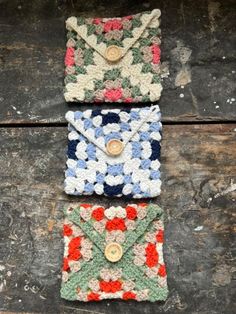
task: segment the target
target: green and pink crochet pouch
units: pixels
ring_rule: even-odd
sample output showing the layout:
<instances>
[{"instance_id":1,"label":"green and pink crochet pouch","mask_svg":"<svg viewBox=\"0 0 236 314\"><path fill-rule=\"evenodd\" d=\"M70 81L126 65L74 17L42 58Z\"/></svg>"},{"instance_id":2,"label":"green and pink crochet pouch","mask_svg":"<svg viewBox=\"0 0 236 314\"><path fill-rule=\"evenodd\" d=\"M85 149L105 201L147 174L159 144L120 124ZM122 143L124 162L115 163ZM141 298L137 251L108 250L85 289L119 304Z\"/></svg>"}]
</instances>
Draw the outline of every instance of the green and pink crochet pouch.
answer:
<instances>
[{"instance_id":1,"label":"green and pink crochet pouch","mask_svg":"<svg viewBox=\"0 0 236 314\"><path fill-rule=\"evenodd\" d=\"M67 34L67 48L65 58L65 90L64 95L67 102L121 102L127 103L150 102L157 101L160 97L162 89L161 80L160 48L161 38L161 31L159 27L161 11L157 9L129 16L114 18L94 18L72 17L68 18L66 22Z\"/></svg>"}]
</instances>

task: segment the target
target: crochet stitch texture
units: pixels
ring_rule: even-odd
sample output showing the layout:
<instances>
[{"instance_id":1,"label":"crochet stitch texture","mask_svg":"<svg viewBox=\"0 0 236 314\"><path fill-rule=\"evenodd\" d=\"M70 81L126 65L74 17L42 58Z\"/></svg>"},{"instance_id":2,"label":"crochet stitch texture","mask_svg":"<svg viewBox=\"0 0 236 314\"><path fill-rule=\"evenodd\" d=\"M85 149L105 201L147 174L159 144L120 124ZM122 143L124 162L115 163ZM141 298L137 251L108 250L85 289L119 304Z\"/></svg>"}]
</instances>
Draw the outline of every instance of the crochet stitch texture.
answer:
<instances>
[{"instance_id":1,"label":"crochet stitch texture","mask_svg":"<svg viewBox=\"0 0 236 314\"><path fill-rule=\"evenodd\" d=\"M68 38L65 59L65 92L64 94L66 101L91 102L148 102L157 101L160 97L162 89L161 83L160 54L161 32L159 26L159 18L161 14L160 10L156 9L152 11L148 11L130 16L114 18L82 18L70 17L66 22L66 27L68 31L67 38ZM113 53L112 57L118 57L115 63L110 61L108 47L113 48Z\"/></svg>"},{"instance_id":2,"label":"crochet stitch texture","mask_svg":"<svg viewBox=\"0 0 236 314\"><path fill-rule=\"evenodd\" d=\"M115 299L120 298L124 300L151 301L166 300L168 292L166 273L162 248L164 239L163 212L157 205L141 203L139 204L130 204L125 207L113 207L105 208L99 205L83 204L70 207L65 211L66 217L64 223L64 242L65 246L62 276L61 297L68 300L91 301L99 301L103 299ZM105 253L106 246L114 244L123 248L123 253L119 261L115 262L109 261Z\"/></svg>"},{"instance_id":3,"label":"crochet stitch texture","mask_svg":"<svg viewBox=\"0 0 236 314\"><path fill-rule=\"evenodd\" d=\"M111 110L87 110L83 112L78 111L74 112L70 111L66 113L66 118L69 123L69 133L67 169L65 175L65 193L73 195L90 195L94 194L119 197L123 196L135 198L155 197L160 194L161 181L159 168L161 131L162 127L160 120L160 116L159 105L142 108L135 108L128 110L115 109ZM119 156L109 156L106 145L109 141L114 139L120 141L123 146L123 150Z\"/></svg>"}]
</instances>

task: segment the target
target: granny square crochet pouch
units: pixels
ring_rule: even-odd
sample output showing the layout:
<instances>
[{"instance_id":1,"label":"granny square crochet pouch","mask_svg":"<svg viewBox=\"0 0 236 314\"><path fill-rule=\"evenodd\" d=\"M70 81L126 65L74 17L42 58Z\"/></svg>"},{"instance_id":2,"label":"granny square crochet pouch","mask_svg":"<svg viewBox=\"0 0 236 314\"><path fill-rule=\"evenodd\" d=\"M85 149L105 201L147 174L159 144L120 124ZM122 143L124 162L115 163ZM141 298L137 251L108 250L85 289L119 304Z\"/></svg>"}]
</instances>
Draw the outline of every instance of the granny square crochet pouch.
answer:
<instances>
[{"instance_id":1,"label":"granny square crochet pouch","mask_svg":"<svg viewBox=\"0 0 236 314\"><path fill-rule=\"evenodd\" d=\"M131 299L139 301L151 301L166 300L168 292L165 264L163 258L163 212L157 205L141 203L139 204L131 204L124 207L119 206L106 208L100 205L82 204L74 205L65 210L64 233L64 258L62 276L61 297L68 300L91 301L98 301L104 299L120 299L127 300Z\"/></svg>"},{"instance_id":2,"label":"granny square crochet pouch","mask_svg":"<svg viewBox=\"0 0 236 314\"><path fill-rule=\"evenodd\" d=\"M160 66L160 38L161 32L159 26L160 23L159 18L161 14L160 10L156 9L149 12L145 12L129 16L116 18L93 18L71 17L66 21L67 35L67 48L65 58L65 89L64 96L66 101L89 102L125 102L129 103L136 102L150 102L157 101L160 97L162 88L160 80L161 73Z\"/></svg>"},{"instance_id":3,"label":"granny square crochet pouch","mask_svg":"<svg viewBox=\"0 0 236 314\"><path fill-rule=\"evenodd\" d=\"M65 193L72 195L90 195L94 194L119 197L124 196L130 198L144 198L155 197L160 194L161 181L159 168L161 131L160 112L158 104L150 107L138 108L134 108L126 110L119 109L105 110L87 110L83 112L79 111L74 112L70 111L66 113L66 118L69 123L67 171L65 173Z\"/></svg>"}]
</instances>

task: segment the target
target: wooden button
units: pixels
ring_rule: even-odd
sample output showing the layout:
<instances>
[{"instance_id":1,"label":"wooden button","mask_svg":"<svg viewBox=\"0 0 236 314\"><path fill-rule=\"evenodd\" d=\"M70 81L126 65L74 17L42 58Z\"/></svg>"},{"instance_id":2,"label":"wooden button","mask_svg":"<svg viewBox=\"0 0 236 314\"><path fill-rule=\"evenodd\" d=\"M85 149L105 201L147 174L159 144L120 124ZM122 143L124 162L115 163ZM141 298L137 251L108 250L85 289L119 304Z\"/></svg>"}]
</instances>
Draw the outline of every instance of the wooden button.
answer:
<instances>
[{"instance_id":1,"label":"wooden button","mask_svg":"<svg viewBox=\"0 0 236 314\"><path fill-rule=\"evenodd\" d=\"M115 156L120 155L123 150L123 145L122 141L115 139L113 139L109 141L106 146L107 151L109 155Z\"/></svg>"},{"instance_id":2,"label":"wooden button","mask_svg":"<svg viewBox=\"0 0 236 314\"><path fill-rule=\"evenodd\" d=\"M123 254L123 250L120 244L113 242L109 244L108 244L105 249L105 257L111 262L116 262L120 260L122 258Z\"/></svg>"},{"instance_id":3,"label":"wooden button","mask_svg":"<svg viewBox=\"0 0 236 314\"><path fill-rule=\"evenodd\" d=\"M121 57L121 51L120 47L114 45L110 45L112 46L107 47L105 53L106 59L109 61L114 62L118 61Z\"/></svg>"}]
</instances>

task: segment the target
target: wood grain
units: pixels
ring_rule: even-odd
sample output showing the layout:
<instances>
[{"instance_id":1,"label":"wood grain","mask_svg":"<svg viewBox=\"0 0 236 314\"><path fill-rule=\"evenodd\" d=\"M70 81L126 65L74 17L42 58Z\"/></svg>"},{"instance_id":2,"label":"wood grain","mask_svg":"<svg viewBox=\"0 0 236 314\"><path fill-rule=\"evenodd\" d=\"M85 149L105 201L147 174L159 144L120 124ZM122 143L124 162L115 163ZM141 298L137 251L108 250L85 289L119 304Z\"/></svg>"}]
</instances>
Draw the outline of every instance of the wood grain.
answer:
<instances>
[{"instance_id":1,"label":"wood grain","mask_svg":"<svg viewBox=\"0 0 236 314\"><path fill-rule=\"evenodd\" d=\"M236 156L235 135L236 125L228 123L236 121L235 86L236 4L234 0L175 0L149 0L120 0L113 3L109 0L71 1L65 0L51 1L1 0L0 5L0 126L0 148L0 313L55 313L86 314L90 313L117 314L169 313L204 314L232 314L235 308L234 251L235 220L236 180ZM169 299L164 303L106 302L85 304L60 300L60 272L63 249L61 230L63 217L62 208L72 202L89 200L83 197L77 198L66 196L63 192L67 131L65 127L64 113L69 109L88 109L91 105L80 105L66 104L63 98L63 60L65 49L65 33L64 20L71 15L94 16L121 16L159 7L162 11L162 60L168 63L170 76L163 81L164 88L160 104L164 121L174 125L164 125L162 152L163 194L153 202L160 204L166 212L165 255L168 273ZM125 204L125 200L100 197L89 197L90 202L98 202L108 205ZM206 125L207 121L223 123Z\"/></svg>"},{"instance_id":2,"label":"wood grain","mask_svg":"<svg viewBox=\"0 0 236 314\"><path fill-rule=\"evenodd\" d=\"M115 302L107 301L89 304L65 302L59 298L60 272L63 249L61 226L63 217L62 208L77 198L66 196L63 192L63 170L65 166L66 134L66 128L0 128L1 153L0 158L0 236L0 247L1 251L0 264L0 311L36 313L141 313L220 313L229 314L233 313L233 294L235 287L233 279L233 213L235 207L235 181L236 169L234 161L236 157L235 136L235 125L187 125L165 126L163 132L162 170L163 174L163 195L154 201L162 206L166 213L165 225L166 229L165 238L166 242L164 250L168 273L169 297L165 303L155 303ZM114 204L125 204L124 200L111 199L103 197L90 197L89 202L98 202L109 205ZM86 199L82 197L76 200L84 201Z\"/></svg>"},{"instance_id":3,"label":"wood grain","mask_svg":"<svg viewBox=\"0 0 236 314\"><path fill-rule=\"evenodd\" d=\"M63 76L64 70L63 61L65 49L65 31L64 22L65 18L71 15L94 16L113 16L130 14L159 7L162 11L162 61L168 62L170 77L163 80L164 90L160 103L164 121L235 121L236 117L235 102L235 59L234 48L236 44L235 19L236 21L236 3L232 0L207 1L203 0L194 1L184 0L147 1L135 0L126 1L120 0L111 6L108 0L101 1L95 0L87 1L56 1L46 0L39 2L35 0L30 1L30 6L27 1L1 1L0 6L1 29L0 38L0 82L2 89L0 97L0 124L19 123L58 123L65 122L64 115L68 108L63 97ZM85 109L91 105L70 105L72 109L78 108Z\"/></svg>"}]
</instances>

